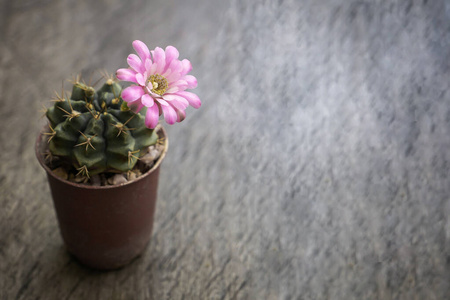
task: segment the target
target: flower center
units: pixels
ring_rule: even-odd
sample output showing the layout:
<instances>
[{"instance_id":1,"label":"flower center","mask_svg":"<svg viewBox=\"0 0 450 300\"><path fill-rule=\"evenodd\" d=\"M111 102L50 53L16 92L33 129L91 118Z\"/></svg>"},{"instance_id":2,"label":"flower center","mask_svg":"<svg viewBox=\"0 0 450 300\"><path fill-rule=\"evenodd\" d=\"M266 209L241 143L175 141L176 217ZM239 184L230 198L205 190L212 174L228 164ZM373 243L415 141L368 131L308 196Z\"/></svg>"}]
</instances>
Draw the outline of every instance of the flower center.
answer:
<instances>
[{"instance_id":1,"label":"flower center","mask_svg":"<svg viewBox=\"0 0 450 300\"><path fill-rule=\"evenodd\" d=\"M164 94L167 89L168 85L167 80L166 78L158 74L153 74L155 75L151 75L148 80L147 83L151 83L152 88L151 92L155 93L161 96L162 95Z\"/></svg>"}]
</instances>

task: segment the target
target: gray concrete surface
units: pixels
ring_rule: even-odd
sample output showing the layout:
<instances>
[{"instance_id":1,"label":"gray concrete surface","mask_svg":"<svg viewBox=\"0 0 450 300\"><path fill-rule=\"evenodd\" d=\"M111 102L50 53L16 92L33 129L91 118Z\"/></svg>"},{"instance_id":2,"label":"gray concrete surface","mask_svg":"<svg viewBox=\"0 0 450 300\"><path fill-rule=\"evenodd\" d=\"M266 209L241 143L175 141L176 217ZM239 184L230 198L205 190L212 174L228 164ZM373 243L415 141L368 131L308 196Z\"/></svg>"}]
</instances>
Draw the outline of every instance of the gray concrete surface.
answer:
<instances>
[{"instance_id":1,"label":"gray concrete surface","mask_svg":"<svg viewBox=\"0 0 450 300\"><path fill-rule=\"evenodd\" d=\"M450 299L450 186L449 182L450 146L450 1L341 1L337 0L283 1L97 1L2 1L0 5L0 299L395 299ZM102 68L110 72L125 66L133 39L143 39L150 47L173 45L192 62L200 85L196 90L204 104L199 110L190 109L185 122L169 127L170 149L162 168L153 240L143 256L121 271L102 273L81 267L64 251L44 174L33 154L33 143L43 121L39 110L66 79L80 72L87 75Z\"/></svg>"}]
</instances>

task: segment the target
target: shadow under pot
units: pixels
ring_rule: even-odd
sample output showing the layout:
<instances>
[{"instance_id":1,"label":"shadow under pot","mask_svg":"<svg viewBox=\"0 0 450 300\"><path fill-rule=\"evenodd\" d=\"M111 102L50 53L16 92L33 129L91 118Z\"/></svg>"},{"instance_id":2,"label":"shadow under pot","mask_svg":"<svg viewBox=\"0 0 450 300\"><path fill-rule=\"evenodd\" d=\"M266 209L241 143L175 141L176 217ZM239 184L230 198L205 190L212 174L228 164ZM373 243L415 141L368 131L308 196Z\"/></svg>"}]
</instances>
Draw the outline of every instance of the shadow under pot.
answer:
<instances>
[{"instance_id":1,"label":"shadow under pot","mask_svg":"<svg viewBox=\"0 0 450 300\"><path fill-rule=\"evenodd\" d=\"M158 133L158 137L163 143L164 147L159 157L154 163L153 167L136 179L120 184L105 186L94 186L72 182L62 178L48 167L43 154L46 147L46 143L42 133L38 136L35 149L37 157L41 165L46 171L62 238L69 252L73 255L83 264L94 269L107 270L117 269L126 265L143 252L151 237L153 227L160 167L168 148L168 138L165 130L161 127Z\"/></svg>"}]
</instances>

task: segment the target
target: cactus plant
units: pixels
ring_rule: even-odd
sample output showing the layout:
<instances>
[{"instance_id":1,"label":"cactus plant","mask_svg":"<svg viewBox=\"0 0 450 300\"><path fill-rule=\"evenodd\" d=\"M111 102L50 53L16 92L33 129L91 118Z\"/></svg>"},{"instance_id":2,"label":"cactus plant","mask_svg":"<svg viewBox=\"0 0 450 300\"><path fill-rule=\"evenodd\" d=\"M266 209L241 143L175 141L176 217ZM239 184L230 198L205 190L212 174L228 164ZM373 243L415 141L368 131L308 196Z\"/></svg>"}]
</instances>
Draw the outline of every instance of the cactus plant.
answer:
<instances>
[{"instance_id":1,"label":"cactus plant","mask_svg":"<svg viewBox=\"0 0 450 300\"><path fill-rule=\"evenodd\" d=\"M46 115L49 121L49 132L45 133L48 138L48 147L51 154L70 164L78 170L79 174L87 178L91 175L107 172L118 173L127 172L134 167L139 157L145 154L147 148L157 142L157 136L156 131L145 126L145 116L140 113L135 113L131 111L121 97L122 87L112 79L108 79L101 88L97 90L78 80L74 81L70 99L60 94L56 99L55 104L47 110Z\"/></svg>"},{"instance_id":2,"label":"cactus plant","mask_svg":"<svg viewBox=\"0 0 450 300\"><path fill-rule=\"evenodd\" d=\"M48 157L59 157L65 166L70 165L74 167L69 174L77 173L73 169L79 170L77 175L87 179L92 175L103 173L123 173L133 170L139 158L147 153L148 147L157 143L158 135L155 129L162 115L168 124L184 121L186 115L185 109L189 106L198 108L202 105L198 96L185 90L197 87L197 78L188 74L193 67L188 59L179 60L178 50L172 46L167 46L165 50L158 47L151 51L143 42L136 40L132 44L138 55L130 54L127 59L129 67L116 70L117 79L133 83L122 91L122 87L112 78L108 78L102 87L97 90L78 79L74 80L70 98L65 97L65 93L58 95L54 105L45 112L49 122L49 130L45 134L48 138Z\"/></svg>"}]
</instances>

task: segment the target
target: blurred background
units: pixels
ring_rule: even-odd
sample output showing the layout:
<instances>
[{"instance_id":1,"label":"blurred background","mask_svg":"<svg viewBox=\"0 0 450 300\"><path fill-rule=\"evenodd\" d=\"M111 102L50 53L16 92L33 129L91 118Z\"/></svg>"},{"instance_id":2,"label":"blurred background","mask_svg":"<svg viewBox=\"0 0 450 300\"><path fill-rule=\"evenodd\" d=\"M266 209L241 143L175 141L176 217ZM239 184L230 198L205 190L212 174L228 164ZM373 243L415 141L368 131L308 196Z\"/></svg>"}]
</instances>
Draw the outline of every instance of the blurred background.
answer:
<instances>
[{"instance_id":1,"label":"blurred background","mask_svg":"<svg viewBox=\"0 0 450 300\"><path fill-rule=\"evenodd\" d=\"M408 299L448 299L450 292L450 186L449 182L450 114L450 2L445 0L365 1L324 0L234 1L167 0L137 1L62 1L0 0L0 299ZM188 109L185 122L166 127L171 145L161 170L156 218L152 240L143 256L122 270L102 274L80 266L64 251L45 176L34 155L34 141L44 121L42 109L66 80L80 73L96 82L102 70L112 73L127 66L125 57L132 52L131 42L137 38L151 47L177 46L181 57L190 59L199 84L195 91L203 102L200 110Z\"/></svg>"}]
</instances>

